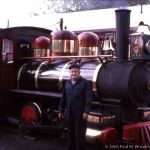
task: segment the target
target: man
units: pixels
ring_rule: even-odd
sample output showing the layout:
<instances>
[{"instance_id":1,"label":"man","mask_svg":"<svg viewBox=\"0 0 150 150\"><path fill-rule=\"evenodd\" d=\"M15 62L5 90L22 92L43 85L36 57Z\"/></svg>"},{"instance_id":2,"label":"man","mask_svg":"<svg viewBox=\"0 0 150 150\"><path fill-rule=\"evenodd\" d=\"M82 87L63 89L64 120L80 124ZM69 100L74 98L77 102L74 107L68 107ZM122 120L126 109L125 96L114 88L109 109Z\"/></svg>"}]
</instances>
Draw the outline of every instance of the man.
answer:
<instances>
[{"instance_id":1,"label":"man","mask_svg":"<svg viewBox=\"0 0 150 150\"><path fill-rule=\"evenodd\" d=\"M70 65L69 69L71 79L66 82L63 92L62 98L60 102L60 109L59 118L63 118L65 110L66 110L66 116L67 122L68 134L69 150L85 150L85 138L87 123L88 113L89 113L91 101L93 100L93 96L92 92L91 83L87 81L87 80L80 76L80 66L75 63L74 63Z\"/></svg>"}]
</instances>

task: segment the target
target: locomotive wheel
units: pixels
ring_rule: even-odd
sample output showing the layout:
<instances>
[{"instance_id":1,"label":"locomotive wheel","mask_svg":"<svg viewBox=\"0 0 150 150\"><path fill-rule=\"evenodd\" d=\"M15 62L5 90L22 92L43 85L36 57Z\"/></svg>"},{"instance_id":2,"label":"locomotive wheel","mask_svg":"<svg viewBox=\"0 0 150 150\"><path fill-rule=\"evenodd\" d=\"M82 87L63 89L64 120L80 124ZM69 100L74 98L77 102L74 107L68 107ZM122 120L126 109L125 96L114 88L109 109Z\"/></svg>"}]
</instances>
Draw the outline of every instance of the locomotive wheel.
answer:
<instances>
[{"instance_id":1,"label":"locomotive wheel","mask_svg":"<svg viewBox=\"0 0 150 150\"><path fill-rule=\"evenodd\" d=\"M30 126L38 126L40 124L41 120L41 113L42 113L40 108L38 104L34 102L30 102L25 105L23 107L21 111L20 120L20 128L21 130L26 129L28 129L25 127ZM27 130L26 131L27 133Z\"/></svg>"}]
</instances>

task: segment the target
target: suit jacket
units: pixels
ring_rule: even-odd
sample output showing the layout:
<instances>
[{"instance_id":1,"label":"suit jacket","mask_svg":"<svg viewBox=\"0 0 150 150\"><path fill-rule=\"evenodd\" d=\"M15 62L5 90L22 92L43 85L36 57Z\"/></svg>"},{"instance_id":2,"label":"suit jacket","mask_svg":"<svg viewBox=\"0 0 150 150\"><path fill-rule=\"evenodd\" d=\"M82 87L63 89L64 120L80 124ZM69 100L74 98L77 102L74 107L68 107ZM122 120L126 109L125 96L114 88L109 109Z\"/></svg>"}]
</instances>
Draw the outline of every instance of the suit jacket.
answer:
<instances>
[{"instance_id":1,"label":"suit jacket","mask_svg":"<svg viewBox=\"0 0 150 150\"><path fill-rule=\"evenodd\" d=\"M92 99L93 101L93 96L91 82L90 82L85 79L81 77L80 77L73 86L71 79L66 82L65 85L62 96L60 103L60 105L59 109L61 113L64 113L65 111L66 110L70 116L77 116L77 117L81 116L84 112L89 113L91 104Z\"/></svg>"}]
</instances>

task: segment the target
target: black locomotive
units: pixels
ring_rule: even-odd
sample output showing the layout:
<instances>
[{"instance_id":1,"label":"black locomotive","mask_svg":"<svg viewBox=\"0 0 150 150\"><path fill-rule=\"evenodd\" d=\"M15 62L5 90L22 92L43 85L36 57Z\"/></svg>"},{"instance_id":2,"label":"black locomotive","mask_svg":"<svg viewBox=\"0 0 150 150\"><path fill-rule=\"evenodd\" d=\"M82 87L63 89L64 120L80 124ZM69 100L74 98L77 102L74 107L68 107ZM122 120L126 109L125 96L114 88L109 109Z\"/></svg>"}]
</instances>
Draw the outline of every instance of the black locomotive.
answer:
<instances>
[{"instance_id":1,"label":"black locomotive","mask_svg":"<svg viewBox=\"0 0 150 150\"><path fill-rule=\"evenodd\" d=\"M89 32L82 33L77 36L72 32L65 30L55 31L50 34L50 41L45 37L36 38L33 42L33 53L27 57L20 57L17 61L17 78L16 82L17 88L9 89L9 93L13 95L13 100L17 102L17 107L21 108L19 115L21 127L31 129L54 129L58 130L63 129L64 125L63 122L58 119L58 108L64 83L69 79L69 73L68 68L71 63L75 61L80 64L81 70L81 76L92 82L94 99L88 121L87 136L87 140L94 142L99 141L101 145L109 145L116 144L120 142L129 144L138 145L144 144L148 146L150 142L150 84L150 65L149 44L150 36L143 33L138 33L129 35L130 29L130 10L124 9L119 9L115 11L116 15L116 42L115 55L101 55L101 52L99 48L99 38L96 34ZM135 48L141 52L135 55Z\"/></svg>"}]
</instances>

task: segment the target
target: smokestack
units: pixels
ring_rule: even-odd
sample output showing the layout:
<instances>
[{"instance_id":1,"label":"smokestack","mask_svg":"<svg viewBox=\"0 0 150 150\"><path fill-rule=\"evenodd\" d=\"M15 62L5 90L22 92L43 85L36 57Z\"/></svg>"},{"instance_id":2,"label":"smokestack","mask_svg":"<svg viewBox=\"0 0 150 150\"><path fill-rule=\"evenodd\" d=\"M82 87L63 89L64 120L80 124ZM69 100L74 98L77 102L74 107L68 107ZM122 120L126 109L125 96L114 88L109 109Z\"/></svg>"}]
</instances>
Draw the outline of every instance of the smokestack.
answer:
<instances>
[{"instance_id":1,"label":"smokestack","mask_svg":"<svg viewBox=\"0 0 150 150\"><path fill-rule=\"evenodd\" d=\"M126 61L128 58L129 43L129 39L130 23L130 14L131 10L125 9L117 9L119 10L115 10L116 14L116 53L117 61Z\"/></svg>"}]
</instances>

